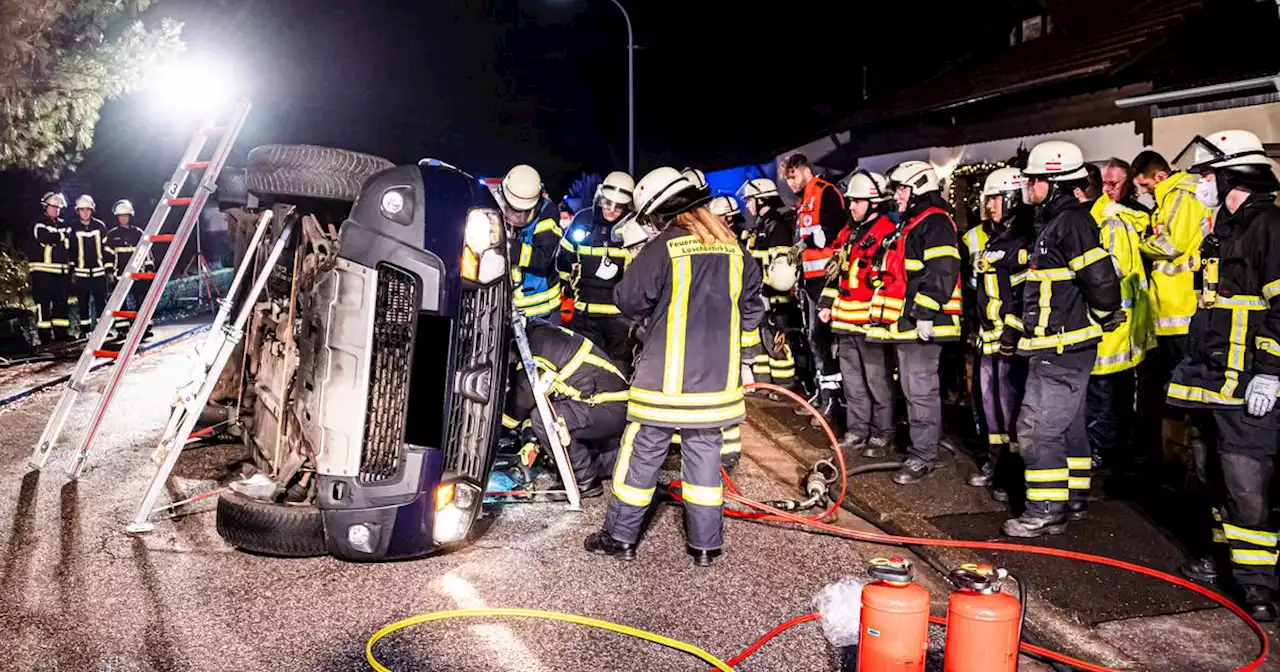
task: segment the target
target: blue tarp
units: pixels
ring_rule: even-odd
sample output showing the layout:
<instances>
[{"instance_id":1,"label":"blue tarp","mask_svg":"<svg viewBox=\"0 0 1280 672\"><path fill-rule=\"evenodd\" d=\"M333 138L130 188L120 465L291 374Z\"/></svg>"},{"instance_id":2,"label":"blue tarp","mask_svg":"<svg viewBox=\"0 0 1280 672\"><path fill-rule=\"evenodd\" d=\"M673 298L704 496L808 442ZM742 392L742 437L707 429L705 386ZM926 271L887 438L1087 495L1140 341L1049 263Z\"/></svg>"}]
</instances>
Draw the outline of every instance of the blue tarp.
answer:
<instances>
[{"instance_id":1,"label":"blue tarp","mask_svg":"<svg viewBox=\"0 0 1280 672\"><path fill-rule=\"evenodd\" d=\"M706 173L708 183L713 193L718 194L735 194L745 181L760 177L766 177L776 180L776 163L770 162L766 164L753 164Z\"/></svg>"}]
</instances>

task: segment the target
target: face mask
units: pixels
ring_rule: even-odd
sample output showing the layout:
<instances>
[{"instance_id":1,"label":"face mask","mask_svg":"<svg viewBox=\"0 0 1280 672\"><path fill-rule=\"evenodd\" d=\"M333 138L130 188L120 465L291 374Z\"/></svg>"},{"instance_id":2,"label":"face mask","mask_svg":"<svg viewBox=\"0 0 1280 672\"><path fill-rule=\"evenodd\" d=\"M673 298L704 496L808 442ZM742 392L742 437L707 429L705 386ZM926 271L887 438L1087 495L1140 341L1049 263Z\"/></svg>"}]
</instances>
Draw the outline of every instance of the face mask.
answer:
<instances>
[{"instance_id":1,"label":"face mask","mask_svg":"<svg viewBox=\"0 0 1280 672\"><path fill-rule=\"evenodd\" d=\"M1197 182L1196 193L1197 199L1201 204L1210 209L1218 207L1220 203L1218 189L1216 181L1212 181L1202 178Z\"/></svg>"},{"instance_id":2,"label":"face mask","mask_svg":"<svg viewBox=\"0 0 1280 672\"><path fill-rule=\"evenodd\" d=\"M1154 196L1149 193L1141 193L1136 196L1136 200L1149 210L1153 210L1157 204Z\"/></svg>"}]
</instances>

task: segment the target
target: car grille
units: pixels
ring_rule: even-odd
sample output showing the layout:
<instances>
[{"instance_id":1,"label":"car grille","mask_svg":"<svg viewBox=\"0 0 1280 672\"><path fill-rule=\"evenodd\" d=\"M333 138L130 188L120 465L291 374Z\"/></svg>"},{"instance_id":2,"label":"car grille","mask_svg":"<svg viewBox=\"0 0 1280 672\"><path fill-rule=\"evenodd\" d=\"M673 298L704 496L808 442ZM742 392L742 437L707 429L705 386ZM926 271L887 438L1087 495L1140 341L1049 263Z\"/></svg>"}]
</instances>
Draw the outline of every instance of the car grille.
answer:
<instances>
[{"instance_id":1,"label":"car grille","mask_svg":"<svg viewBox=\"0 0 1280 672\"><path fill-rule=\"evenodd\" d=\"M398 268L380 263L377 267L377 285L376 308L371 348L368 411L366 418L364 447L358 479L365 482L386 480L396 475L402 455L415 323L419 304L418 285L414 276Z\"/></svg>"},{"instance_id":2,"label":"car grille","mask_svg":"<svg viewBox=\"0 0 1280 672\"><path fill-rule=\"evenodd\" d=\"M487 469L497 417L501 410L501 395L505 392L503 359L495 363L493 358L506 358L508 349L507 337L510 306L503 283L462 292L457 321L460 330L456 341L454 371L460 373L481 366L493 366L489 402L483 405L456 392L452 395L449 423L449 439L446 443L444 468L482 483Z\"/></svg>"}]
</instances>

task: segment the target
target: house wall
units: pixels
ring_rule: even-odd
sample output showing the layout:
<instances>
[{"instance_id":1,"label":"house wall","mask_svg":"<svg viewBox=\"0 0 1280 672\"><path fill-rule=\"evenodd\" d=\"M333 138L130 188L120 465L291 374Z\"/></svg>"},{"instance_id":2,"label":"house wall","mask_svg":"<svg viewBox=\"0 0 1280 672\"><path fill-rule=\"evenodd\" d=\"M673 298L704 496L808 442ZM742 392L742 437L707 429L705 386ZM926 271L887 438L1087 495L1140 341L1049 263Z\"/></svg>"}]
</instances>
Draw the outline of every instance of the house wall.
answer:
<instances>
[{"instance_id":1,"label":"house wall","mask_svg":"<svg viewBox=\"0 0 1280 672\"><path fill-rule=\"evenodd\" d=\"M1280 143L1280 102L1221 110L1217 110L1157 118L1153 119L1153 148L1171 162L1195 135L1206 135L1216 131L1232 129L1246 130L1257 134L1264 143Z\"/></svg>"}]
</instances>

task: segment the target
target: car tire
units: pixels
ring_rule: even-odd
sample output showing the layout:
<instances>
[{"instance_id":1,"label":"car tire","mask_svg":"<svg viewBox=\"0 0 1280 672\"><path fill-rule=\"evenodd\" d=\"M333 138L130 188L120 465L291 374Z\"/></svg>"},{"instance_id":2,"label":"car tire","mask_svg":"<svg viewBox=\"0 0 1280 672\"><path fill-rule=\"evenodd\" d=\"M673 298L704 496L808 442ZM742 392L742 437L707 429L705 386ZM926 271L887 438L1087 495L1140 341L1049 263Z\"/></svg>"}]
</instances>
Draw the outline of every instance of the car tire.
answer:
<instances>
[{"instance_id":1,"label":"car tire","mask_svg":"<svg viewBox=\"0 0 1280 672\"><path fill-rule=\"evenodd\" d=\"M288 145L279 144L261 146L249 151L246 169L246 191L262 197L277 196L311 198L342 201L354 201L366 179L377 172L394 167L392 162L381 157L342 149L307 145Z\"/></svg>"},{"instance_id":2,"label":"car tire","mask_svg":"<svg viewBox=\"0 0 1280 672\"><path fill-rule=\"evenodd\" d=\"M314 506L298 504L278 504L256 500L227 488L219 495L216 513L216 531L226 542L244 551L282 557L312 557L326 555L327 551L323 523L320 510Z\"/></svg>"}]
</instances>

